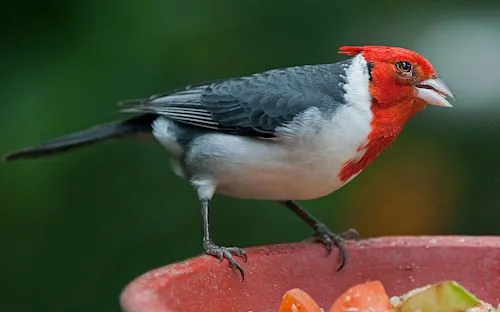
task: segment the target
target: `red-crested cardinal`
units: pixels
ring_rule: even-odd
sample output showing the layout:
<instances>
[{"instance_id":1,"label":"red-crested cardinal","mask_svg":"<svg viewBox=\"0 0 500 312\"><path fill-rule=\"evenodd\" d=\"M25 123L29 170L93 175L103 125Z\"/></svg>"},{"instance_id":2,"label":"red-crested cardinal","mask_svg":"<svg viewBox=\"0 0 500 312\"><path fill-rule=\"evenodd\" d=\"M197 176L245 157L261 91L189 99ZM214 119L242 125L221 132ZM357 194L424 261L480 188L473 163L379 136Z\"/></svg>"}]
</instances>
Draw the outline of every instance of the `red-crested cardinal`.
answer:
<instances>
[{"instance_id":1,"label":"red-crested cardinal","mask_svg":"<svg viewBox=\"0 0 500 312\"><path fill-rule=\"evenodd\" d=\"M335 234L300 206L296 201L315 199L332 193L354 178L395 140L409 118L429 104L446 107L452 107L446 97L454 98L451 91L439 77L430 62L415 52L402 48L382 46L343 46L339 51L351 57L337 63L299 66L279 69L187 87L181 90L152 96L147 99L124 101L122 111L140 115L125 120L104 124L5 155L5 161L43 156L73 149L100 141L149 133L172 154L174 172L192 184L200 200L203 223L203 248L205 253L228 261L243 274L243 269L233 256L240 256L246 261L246 253L240 248L218 246L211 238L209 224L209 203L215 193L238 198L278 201L303 219L315 232L317 238L330 250L335 243L340 249L341 260L338 270L343 267L347 258L342 236Z\"/></svg>"}]
</instances>

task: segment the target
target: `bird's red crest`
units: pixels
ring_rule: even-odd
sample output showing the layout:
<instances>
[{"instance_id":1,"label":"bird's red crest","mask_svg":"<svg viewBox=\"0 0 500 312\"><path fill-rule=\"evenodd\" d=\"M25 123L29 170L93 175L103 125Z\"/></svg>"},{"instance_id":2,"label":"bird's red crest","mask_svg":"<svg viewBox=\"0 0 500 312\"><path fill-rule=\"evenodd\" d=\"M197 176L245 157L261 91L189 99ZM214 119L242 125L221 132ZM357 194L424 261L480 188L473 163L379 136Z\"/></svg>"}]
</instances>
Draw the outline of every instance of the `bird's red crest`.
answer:
<instances>
[{"instance_id":1,"label":"bird's red crest","mask_svg":"<svg viewBox=\"0 0 500 312\"><path fill-rule=\"evenodd\" d=\"M344 54L351 56L354 56L360 53L377 54L381 55L386 54L390 55L393 54L416 54L415 52L404 48L378 45L366 45L364 46L343 46L339 48L339 53Z\"/></svg>"},{"instance_id":2,"label":"bird's red crest","mask_svg":"<svg viewBox=\"0 0 500 312\"><path fill-rule=\"evenodd\" d=\"M375 61L387 60L406 59L422 66L423 71L432 75L436 72L430 62L421 55L411 50L399 47L369 45L363 46L343 46L339 48L339 53L351 56L355 56L363 52L363 56L370 62Z\"/></svg>"},{"instance_id":3,"label":"bird's red crest","mask_svg":"<svg viewBox=\"0 0 500 312\"><path fill-rule=\"evenodd\" d=\"M351 56L354 56L364 51L365 49L365 47L361 46L343 46L339 48L339 53L344 54Z\"/></svg>"}]
</instances>

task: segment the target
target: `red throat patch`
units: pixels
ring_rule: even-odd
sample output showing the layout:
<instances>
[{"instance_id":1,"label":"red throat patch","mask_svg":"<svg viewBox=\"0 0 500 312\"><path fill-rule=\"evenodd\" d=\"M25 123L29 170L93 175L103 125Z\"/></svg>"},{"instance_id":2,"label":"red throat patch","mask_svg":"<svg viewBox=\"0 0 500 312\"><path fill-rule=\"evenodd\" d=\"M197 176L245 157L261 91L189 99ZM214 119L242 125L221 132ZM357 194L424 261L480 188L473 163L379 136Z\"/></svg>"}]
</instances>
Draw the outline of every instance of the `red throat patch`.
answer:
<instances>
[{"instance_id":1,"label":"red throat patch","mask_svg":"<svg viewBox=\"0 0 500 312\"><path fill-rule=\"evenodd\" d=\"M357 152L363 152L362 157L349 160L344 164L339 176L340 182L345 183L359 173L374 161L380 153L391 145L397 137L410 117L423 108L425 106L409 101L404 103L401 103L384 108L375 102L372 105L372 110L373 118L371 122L371 131L368 136L368 142L358 147Z\"/></svg>"}]
</instances>

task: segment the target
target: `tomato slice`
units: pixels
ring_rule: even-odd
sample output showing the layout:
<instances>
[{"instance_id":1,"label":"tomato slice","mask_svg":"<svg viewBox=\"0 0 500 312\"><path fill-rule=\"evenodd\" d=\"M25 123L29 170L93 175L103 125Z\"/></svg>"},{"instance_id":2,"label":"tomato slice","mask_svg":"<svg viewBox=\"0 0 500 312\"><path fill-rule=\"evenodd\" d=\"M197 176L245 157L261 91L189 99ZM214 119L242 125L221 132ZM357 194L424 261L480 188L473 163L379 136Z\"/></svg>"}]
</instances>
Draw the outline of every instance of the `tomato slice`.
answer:
<instances>
[{"instance_id":1,"label":"tomato slice","mask_svg":"<svg viewBox=\"0 0 500 312\"><path fill-rule=\"evenodd\" d=\"M280 307L279 312L321 312L323 311L315 301L304 291L298 288L289 290L285 293L282 299Z\"/></svg>"},{"instance_id":2,"label":"tomato slice","mask_svg":"<svg viewBox=\"0 0 500 312\"><path fill-rule=\"evenodd\" d=\"M388 296L385 289L380 281L369 281L364 283L353 286L343 293L334 303L328 312L392 312L393 310Z\"/></svg>"}]
</instances>

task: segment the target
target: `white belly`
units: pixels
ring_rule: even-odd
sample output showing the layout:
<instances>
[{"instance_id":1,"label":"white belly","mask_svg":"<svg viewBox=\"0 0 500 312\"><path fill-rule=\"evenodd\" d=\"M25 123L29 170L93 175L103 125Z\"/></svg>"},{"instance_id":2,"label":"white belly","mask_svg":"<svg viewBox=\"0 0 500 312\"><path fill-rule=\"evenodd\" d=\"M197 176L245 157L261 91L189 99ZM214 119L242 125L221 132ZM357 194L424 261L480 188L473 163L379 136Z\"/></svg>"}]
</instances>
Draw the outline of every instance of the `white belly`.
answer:
<instances>
[{"instance_id":1,"label":"white belly","mask_svg":"<svg viewBox=\"0 0 500 312\"><path fill-rule=\"evenodd\" d=\"M327 120L317 123L320 118L318 109L309 110L299 121L279 130L282 134L276 139L253 139L223 134L208 134L195 139L186 159L186 165L204 179L207 178L216 182L218 193L234 197L274 200L304 200L322 197L335 191L344 184L339 178L339 174L346 161L362 156L363 152L358 152L358 147L364 144L370 130L369 121L372 115L362 111L353 111L347 107L338 110L333 120Z\"/></svg>"}]
</instances>

